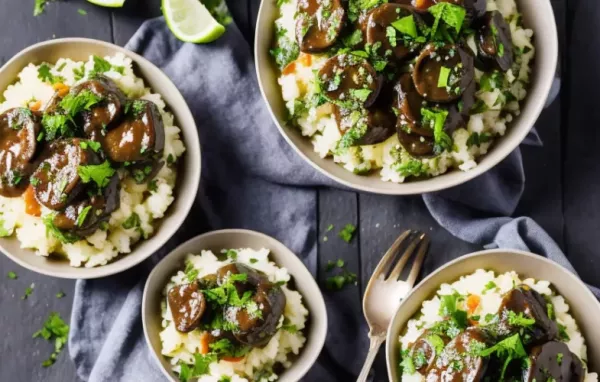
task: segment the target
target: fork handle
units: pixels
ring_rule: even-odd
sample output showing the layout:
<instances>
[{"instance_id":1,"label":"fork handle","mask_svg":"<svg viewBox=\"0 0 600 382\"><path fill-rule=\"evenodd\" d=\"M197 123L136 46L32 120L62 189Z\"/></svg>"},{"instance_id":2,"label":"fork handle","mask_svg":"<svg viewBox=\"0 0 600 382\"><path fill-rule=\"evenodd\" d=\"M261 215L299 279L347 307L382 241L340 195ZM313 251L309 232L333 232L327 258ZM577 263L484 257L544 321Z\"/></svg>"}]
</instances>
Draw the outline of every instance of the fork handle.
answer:
<instances>
[{"instance_id":1,"label":"fork handle","mask_svg":"<svg viewBox=\"0 0 600 382\"><path fill-rule=\"evenodd\" d=\"M376 336L374 337L370 337L370 344L369 351L360 374L356 382L365 382L370 371L375 358L381 345L385 342L385 336Z\"/></svg>"}]
</instances>

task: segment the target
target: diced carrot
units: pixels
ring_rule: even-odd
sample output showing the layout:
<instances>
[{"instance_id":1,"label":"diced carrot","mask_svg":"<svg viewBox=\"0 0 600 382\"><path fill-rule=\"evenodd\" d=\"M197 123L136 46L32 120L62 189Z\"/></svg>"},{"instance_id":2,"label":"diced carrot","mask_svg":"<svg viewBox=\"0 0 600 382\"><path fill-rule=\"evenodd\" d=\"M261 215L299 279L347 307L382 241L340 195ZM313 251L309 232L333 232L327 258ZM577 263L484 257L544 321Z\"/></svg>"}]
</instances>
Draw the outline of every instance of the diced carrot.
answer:
<instances>
[{"instance_id":1,"label":"diced carrot","mask_svg":"<svg viewBox=\"0 0 600 382\"><path fill-rule=\"evenodd\" d=\"M39 111L42 105L42 103L39 99L38 101L33 102L29 104L29 109L33 111Z\"/></svg>"},{"instance_id":2,"label":"diced carrot","mask_svg":"<svg viewBox=\"0 0 600 382\"><path fill-rule=\"evenodd\" d=\"M200 344L200 349L199 349L201 354L207 354L209 351L209 346L211 339L212 336L211 335L207 333L203 333L201 337Z\"/></svg>"},{"instance_id":3,"label":"diced carrot","mask_svg":"<svg viewBox=\"0 0 600 382\"><path fill-rule=\"evenodd\" d=\"M41 207L36 198L34 192L33 187L30 185L27 189L24 194L25 206L25 212L30 215L38 217L41 216Z\"/></svg>"},{"instance_id":4,"label":"diced carrot","mask_svg":"<svg viewBox=\"0 0 600 382\"><path fill-rule=\"evenodd\" d=\"M302 53L297 60L297 62L298 62L304 66L308 67L312 65L312 55L308 54Z\"/></svg>"},{"instance_id":5,"label":"diced carrot","mask_svg":"<svg viewBox=\"0 0 600 382\"><path fill-rule=\"evenodd\" d=\"M472 294L467 298L467 302L466 302L469 314L473 314L480 304L481 300L481 299L478 295L474 295Z\"/></svg>"},{"instance_id":6,"label":"diced carrot","mask_svg":"<svg viewBox=\"0 0 600 382\"><path fill-rule=\"evenodd\" d=\"M245 357L244 356L238 357L233 357L225 356L221 358L221 359L225 361L234 363L242 361Z\"/></svg>"},{"instance_id":7,"label":"diced carrot","mask_svg":"<svg viewBox=\"0 0 600 382\"><path fill-rule=\"evenodd\" d=\"M69 92L70 88L70 87L62 83L57 83L53 85L53 89L56 90L61 97L66 95Z\"/></svg>"},{"instance_id":8,"label":"diced carrot","mask_svg":"<svg viewBox=\"0 0 600 382\"><path fill-rule=\"evenodd\" d=\"M430 0L413 0L414 4L415 7L419 9L427 9L433 5L434 5L432 1Z\"/></svg>"},{"instance_id":9,"label":"diced carrot","mask_svg":"<svg viewBox=\"0 0 600 382\"><path fill-rule=\"evenodd\" d=\"M295 71L296 67L296 63L295 61L290 63L282 70L282 74L284 75L288 75L291 74Z\"/></svg>"}]
</instances>

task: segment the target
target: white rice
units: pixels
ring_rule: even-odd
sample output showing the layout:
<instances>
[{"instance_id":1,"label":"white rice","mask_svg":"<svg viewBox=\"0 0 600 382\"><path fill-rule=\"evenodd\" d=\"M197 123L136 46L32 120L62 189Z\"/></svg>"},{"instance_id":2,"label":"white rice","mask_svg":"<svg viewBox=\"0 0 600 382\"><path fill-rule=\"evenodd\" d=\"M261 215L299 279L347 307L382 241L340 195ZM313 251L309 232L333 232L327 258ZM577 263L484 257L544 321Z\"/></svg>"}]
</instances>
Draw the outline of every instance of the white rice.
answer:
<instances>
[{"instance_id":1,"label":"white rice","mask_svg":"<svg viewBox=\"0 0 600 382\"><path fill-rule=\"evenodd\" d=\"M296 123L302 134L312 140L314 150L323 158L329 157L349 171L361 174L377 169L382 180L397 183L405 182L406 176L400 170L401 165L417 160L421 162L424 172L430 176L436 176L455 168L467 171L477 166L477 159L487 153L494 139L505 134L508 125L520 112L520 103L527 95L526 87L529 82L531 61L536 53L532 43L533 31L516 25L519 14L515 0L488 0L487 4L488 10L499 10L509 22L514 47L519 49L528 48L528 52L516 57L514 65L506 74L509 84L502 91L511 93L518 101L494 105L501 91L497 89L489 92L478 92L476 98L485 102L490 109L480 114L472 115L466 127L457 130L453 133L454 147L451 152L445 152L434 158L417 159L410 156L400 145L396 133L383 143L340 150L336 148L341 137L331 106L310 109L300 115ZM311 99L315 92L314 72L319 70L328 58L324 55L312 55L311 65L303 65L301 58L297 61L294 69L291 73L280 76L278 80L287 109L293 115L295 102ZM295 24L294 17L298 0L289 0L280 6L280 16L276 21L276 25L290 41L295 41ZM493 137L489 142L468 146L467 141L473 133L485 133ZM476 79L479 83L482 73L476 69ZM474 47L475 42L472 38L468 45Z\"/></svg>"},{"instance_id":2,"label":"white rice","mask_svg":"<svg viewBox=\"0 0 600 382\"><path fill-rule=\"evenodd\" d=\"M176 183L176 169L164 165L155 178L157 183L157 190L149 193L147 184L137 184L129 177L123 180L125 172L120 170L121 183L120 208L111 214L106 232L99 229L89 237L71 244L64 244L48 233L41 217L32 216L25 213L25 203L22 197L10 198L0 197L0 222L8 233L14 234L21 243L21 247L35 250L36 254L42 256L57 254L66 256L74 267L92 267L104 265L120 254L130 253L134 244L143 238L153 234L155 221L163 217L166 211L174 199L173 191ZM123 73L112 69L104 74L114 80L118 86L129 98L150 100L156 104L162 116L165 130L165 144L163 160L167 161L167 157L178 158L184 153L185 147L180 137L180 129L174 123L174 116L165 110L166 106L161 96L145 86L144 81L133 73L131 59L122 54L118 54L112 57L103 57L115 67L123 67ZM30 64L20 72L18 82L8 87L4 93L4 100L0 105L0 113L14 107L26 107L32 99L41 101L44 106L55 92L51 85L38 78L38 66ZM79 69L82 63L61 57L52 68L51 73L65 78L64 84L72 86L76 83L74 69ZM140 217L140 229L125 229L121 226L134 212ZM86 74L85 79L94 66L93 57L85 62ZM52 212L42 206L42 216Z\"/></svg>"},{"instance_id":3,"label":"white rice","mask_svg":"<svg viewBox=\"0 0 600 382\"><path fill-rule=\"evenodd\" d=\"M408 321L405 333L399 339L401 350L407 350L410 344L415 342L424 331L444 319L439 315L441 300L439 296L451 295L455 292L465 296L473 294L481 298L479 306L472 314L480 316L480 324L486 324L485 315L490 314L496 314L499 310L503 295L512 289L516 285L525 284L544 296L549 297L554 307L557 322L563 325L570 339L566 343L570 350L586 364L587 358L587 350L584 339L574 319L569 313L569 306L563 297L556 294L548 281L534 279L530 278L522 280L515 271L497 275L492 271L480 269L471 274L463 277L451 284L442 284L432 299L423 302L419 316ZM418 382L425 381L425 377L418 373L410 375L402 375L402 382ZM585 382L598 382L598 373L586 373ZM458 303L457 309L466 310L466 300ZM497 287L486 291L486 285L492 281Z\"/></svg>"},{"instance_id":4,"label":"white rice","mask_svg":"<svg viewBox=\"0 0 600 382\"><path fill-rule=\"evenodd\" d=\"M294 356L298 355L306 340L302 331L305 327L307 318L309 312L302 303L302 297L299 292L288 289L287 285L283 285L282 289L286 297L286 304L280 326L284 320L291 325L295 325L297 331L293 333L282 329L278 330L264 348L253 348L241 362L228 362L223 360L210 364L209 373L200 377L198 382L218 382L221 377L225 376L230 377L232 382L242 382L262 371L269 370L276 362L287 368L291 366ZM162 323L163 329L160 334L162 346L162 354L169 358L175 372L179 372L180 368L179 363L184 362L190 365L194 363L194 354L200 351L201 339L203 332L197 329L189 333L180 333L175 328L166 298L168 290L177 285L188 283L184 271L179 271L166 286L163 293L164 297L162 305ZM287 282L291 279L287 269L279 267L269 259L269 249L254 250L249 248L237 250L236 262L245 264L266 274L272 283ZM220 260L210 251L201 251L200 255L189 254L186 258L186 263L191 263L198 272L198 279L210 274L214 274L218 269L234 261L230 259ZM278 379L276 374L270 372L270 376L264 377L260 381L272 381Z\"/></svg>"}]
</instances>

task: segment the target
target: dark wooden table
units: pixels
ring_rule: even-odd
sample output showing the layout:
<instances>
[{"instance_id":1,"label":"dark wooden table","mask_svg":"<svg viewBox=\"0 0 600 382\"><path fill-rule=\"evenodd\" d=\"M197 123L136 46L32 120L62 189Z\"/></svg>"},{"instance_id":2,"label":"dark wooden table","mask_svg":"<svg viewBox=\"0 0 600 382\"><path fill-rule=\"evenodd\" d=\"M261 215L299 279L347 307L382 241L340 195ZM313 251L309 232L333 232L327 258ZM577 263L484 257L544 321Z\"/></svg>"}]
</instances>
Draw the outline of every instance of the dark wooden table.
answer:
<instances>
[{"instance_id":1,"label":"dark wooden table","mask_svg":"<svg viewBox=\"0 0 600 382\"><path fill-rule=\"evenodd\" d=\"M585 281L594 283L600 273L600 263L595 255L594 230L586 229L597 224L600 213L600 182L588 181L599 173L600 162L594 154L599 134L594 134L595 145L586 144L586 133L590 131L581 115L574 116L568 112L573 105L564 98L574 92L572 82L584 87L587 80L571 68L590 69L590 65L576 61L565 52L571 39L569 31L575 16L593 24L594 18L583 10L575 12L578 0L552 0L555 9L562 47L561 64L563 91L555 103L545 111L536 126L545 144L543 148L527 147L522 148L527 178L526 192L515 216L527 215L535 219L565 250ZM330 260L344 258L350 269L359 275L358 287L326 295L329 314L343 320L363 320L360 304L363 289L376 263L401 230L409 227L427 232L432 236L432 249L435 259L428 258L424 266L426 273L445 261L479 248L452 237L430 217L420 197L384 197L322 188L319 192L318 214L319 270ZM0 347L0 381L31 381L64 382L77 380L73 364L65 350L54 366L45 369L40 364L52 352L52 345L40 339L31 339L32 334L39 329L50 312L56 311L69 320L74 282L41 276L21 268L4 256L0 256L0 326L3 336ZM63 37L88 37L124 45L144 20L160 14L159 0L127 0L125 8L113 10L96 7L81 0L51 2L42 16L32 17L33 0L0 0L2 12L0 19L0 62L4 63L20 50L39 41ZM254 34L254 21L259 1L230 0L230 7L240 28L251 42ZM352 380L361 365L355 364L356 355L334 353L326 346L321 358L330 361L341 381ZM339 240L324 240L329 224L341 227L348 223L357 224L360 235L349 245ZM366 333L342 333L332 328L327 344L339 342L365 349ZM384 360L381 353L376 362L375 380L386 380ZM21 299L26 287L33 283L35 287L33 294L26 300ZM5 276L9 270L18 273L18 280L10 280ZM571 166L583 169L584 178L575 176ZM64 290L66 297L58 300L55 294ZM390 225L380 225L379 221L396 221ZM574 42L579 49L586 49L583 43ZM582 155L592 163L580 163ZM327 276L319 271L319 282ZM595 110L596 121L600 120L599 111ZM85 10L88 15L80 15L79 9Z\"/></svg>"}]
</instances>

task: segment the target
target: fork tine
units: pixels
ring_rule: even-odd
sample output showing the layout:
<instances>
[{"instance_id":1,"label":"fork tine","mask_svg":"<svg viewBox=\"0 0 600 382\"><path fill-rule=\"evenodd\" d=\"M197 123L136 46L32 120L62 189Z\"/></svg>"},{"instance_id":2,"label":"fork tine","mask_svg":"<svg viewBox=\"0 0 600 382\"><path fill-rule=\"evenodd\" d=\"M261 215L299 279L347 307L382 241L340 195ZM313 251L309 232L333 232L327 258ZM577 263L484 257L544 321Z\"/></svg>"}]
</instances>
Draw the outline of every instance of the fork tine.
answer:
<instances>
[{"instance_id":1,"label":"fork tine","mask_svg":"<svg viewBox=\"0 0 600 382\"><path fill-rule=\"evenodd\" d=\"M390 267L390 265L398 251L399 248L404 240L411 234L411 230L407 230L400 235L385 254L377 266L373 273L372 279L378 278L382 273L385 277L386 272Z\"/></svg>"},{"instance_id":2,"label":"fork tine","mask_svg":"<svg viewBox=\"0 0 600 382\"><path fill-rule=\"evenodd\" d=\"M425 257L428 251L429 243L429 239L424 233L421 237L422 240L419 247L417 255L413 263L413 265L406 282L411 289L414 285L418 276Z\"/></svg>"},{"instance_id":3,"label":"fork tine","mask_svg":"<svg viewBox=\"0 0 600 382\"><path fill-rule=\"evenodd\" d=\"M421 241L424 235L421 234L411 242L393 269L390 273L388 279L393 281L397 281L404 267L412 255L414 251L417 246Z\"/></svg>"}]
</instances>

